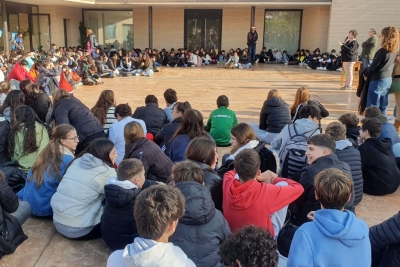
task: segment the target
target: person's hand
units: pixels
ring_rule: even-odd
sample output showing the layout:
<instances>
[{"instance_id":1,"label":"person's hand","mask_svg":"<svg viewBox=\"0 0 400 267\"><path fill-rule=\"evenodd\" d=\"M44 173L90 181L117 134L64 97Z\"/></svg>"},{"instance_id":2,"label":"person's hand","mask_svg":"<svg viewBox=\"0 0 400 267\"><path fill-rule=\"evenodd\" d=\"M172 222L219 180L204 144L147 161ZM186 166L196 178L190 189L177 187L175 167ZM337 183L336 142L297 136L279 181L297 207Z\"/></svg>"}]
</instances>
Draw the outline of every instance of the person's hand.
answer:
<instances>
[{"instance_id":1,"label":"person's hand","mask_svg":"<svg viewBox=\"0 0 400 267\"><path fill-rule=\"evenodd\" d=\"M307 214L307 218L311 221L315 220L314 219L314 215L316 211L312 211Z\"/></svg>"},{"instance_id":2,"label":"person's hand","mask_svg":"<svg viewBox=\"0 0 400 267\"><path fill-rule=\"evenodd\" d=\"M367 78L364 74L364 79L366 82Z\"/></svg>"},{"instance_id":3,"label":"person's hand","mask_svg":"<svg viewBox=\"0 0 400 267\"><path fill-rule=\"evenodd\" d=\"M343 42L342 44L339 40L338 42L341 47L343 44Z\"/></svg>"},{"instance_id":4,"label":"person's hand","mask_svg":"<svg viewBox=\"0 0 400 267\"><path fill-rule=\"evenodd\" d=\"M257 180L261 182L265 182L269 184L272 184L273 180L278 176L277 174L271 171L268 170L264 172L260 174L261 175L257 177Z\"/></svg>"}]
</instances>

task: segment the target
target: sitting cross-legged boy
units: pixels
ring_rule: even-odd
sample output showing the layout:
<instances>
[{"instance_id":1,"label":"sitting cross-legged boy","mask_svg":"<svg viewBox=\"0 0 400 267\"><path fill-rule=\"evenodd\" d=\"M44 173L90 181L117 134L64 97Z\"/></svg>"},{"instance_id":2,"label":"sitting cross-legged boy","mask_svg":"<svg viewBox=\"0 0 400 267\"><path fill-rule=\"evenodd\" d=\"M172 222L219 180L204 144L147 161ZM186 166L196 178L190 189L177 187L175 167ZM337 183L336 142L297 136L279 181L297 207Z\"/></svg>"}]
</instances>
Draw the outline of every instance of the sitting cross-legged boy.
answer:
<instances>
[{"instance_id":1,"label":"sitting cross-legged boy","mask_svg":"<svg viewBox=\"0 0 400 267\"><path fill-rule=\"evenodd\" d=\"M363 195L363 180L361 158L360 153L352 144L346 137L346 126L340 122L330 122L325 130L325 133L331 135L335 139L336 145L336 149L335 153L339 160L347 163L351 170L352 178L354 183L355 199L354 204L356 205L360 203L362 199Z\"/></svg>"},{"instance_id":2,"label":"sitting cross-legged boy","mask_svg":"<svg viewBox=\"0 0 400 267\"><path fill-rule=\"evenodd\" d=\"M395 160L392 150L392 143L390 139L379 138L382 127L381 122L376 118L364 118L361 122L362 124L360 132L360 138L365 142L358 147L361 157L362 168L364 183L363 187L364 193L381 196L382 195L390 194L396 191L399 186L400 180L400 173Z\"/></svg>"},{"instance_id":3,"label":"sitting cross-legged boy","mask_svg":"<svg viewBox=\"0 0 400 267\"><path fill-rule=\"evenodd\" d=\"M134 208L134 215L136 222L136 227L140 237L136 237L133 243L126 246L124 250L117 250L110 255L107 262L107 267L123 267L127 266L144 267L195 267L195 265L180 248L167 241L169 237L174 233L179 220L185 214L185 200L179 189L165 185L155 185L145 190L137 197Z\"/></svg>"},{"instance_id":4,"label":"sitting cross-legged boy","mask_svg":"<svg viewBox=\"0 0 400 267\"><path fill-rule=\"evenodd\" d=\"M139 236L138 232L136 228L134 215L132 212L136 198L142 190L152 185L158 184L157 182L148 180L145 179L145 172L143 164L139 159L125 159L119 164L117 171L117 177L111 178L108 180L104 188L106 203L101 220L101 227L103 240L111 250L123 249L127 245L133 242L134 238Z\"/></svg>"},{"instance_id":5,"label":"sitting cross-legged boy","mask_svg":"<svg viewBox=\"0 0 400 267\"><path fill-rule=\"evenodd\" d=\"M169 239L173 244L181 248L190 259L194 262L197 267L209 267L220 266L218 253L220 245L231 233L228 223L220 211L216 210L209 190L204 184L204 172L198 164L188 161L184 161L176 164L171 172L174 179L175 185L182 193L185 198L185 214L180 219L175 232Z\"/></svg>"},{"instance_id":6,"label":"sitting cross-legged boy","mask_svg":"<svg viewBox=\"0 0 400 267\"><path fill-rule=\"evenodd\" d=\"M205 128L210 134L214 139L218 147L219 146L230 146L230 132L233 127L238 124L237 120L236 115L232 110L228 109L229 105L229 101L228 96L222 95L217 98L217 103L218 109L214 110L210 115Z\"/></svg>"},{"instance_id":7,"label":"sitting cross-legged boy","mask_svg":"<svg viewBox=\"0 0 400 267\"><path fill-rule=\"evenodd\" d=\"M249 266L254 267L278 267L278 261L277 244L270 232L264 229L253 226L248 226L239 230L238 232L233 234L224 241L220 248L219 254L221 258L221 262L226 266L239 267L245 267Z\"/></svg>"},{"instance_id":8,"label":"sitting cross-legged boy","mask_svg":"<svg viewBox=\"0 0 400 267\"><path fill-rule=\"evenodd\" d=\"M260 168L260 156L254 149L244 149L234 158L234 165L235 169L226 173L223 179L223 207L224 215L230 226L232 232L236 232L242 227L250 225L254 225L270 231L273 236L277 237L284 223L287 213L287 206L299 197L304 190L301 185L289 179L282 178L278 178L275 173L268 171L261 173Z\"/></svg>"},{"instance_id":9,"label":"sitting cross-legged boy","mask_svg":"<svg viewBox=\"0 0 400 267\"><path fill-rule=\"evenodd\" d=\"M307 159L309 165L303 168L300 174L300 177L298 181L304 188L304 193L289 207L292 214L292 224L299 226L309 221L307 216L309 212L321 209L320 208L320 202L315 198L314 181L317 174L327 168L336 168L343 171L351 178L351 170L348 164L344 162L341 162L335 154L336 148L336 144L334 138L328 134L319 134L308 139L307 143L308 149L306 153ZM355 196L353 187L353 191L351 195L351 200L346 204L346 208L354 213L354 200Z\"/></svg>"},{"instance_id":10,"label":"sitting cross-legged boy","mask_svg":"<svg viewBox=\"0 0 400 267\"><path fill-rule=\"evenodd\" d=\"M338 118L338 121L345 125L346 127L346 137L353 145L356 149L358 146L358 140L360 133L360 128L358 127L359 121L358 117L354 114L349 113L345 113Z\"/></svg>"},{"instance_id":11,"label":"sitting cross-legged boy","mask_svg":"<svg viewBox=\"0 0 400 267\"><path fill-rule=\"evenodd\" d=\"M314 181L315 197L320 204L320 209L309 213L308 216L311 221L302 225L296 232L292 241L288 258L288 267L312 266L371 266L371 246L369 238L369 230L367 224L362 220L357 218L353 212L344 209L345 204L350 201L353 190L353 183L350 177L344 172L338 169L332 168L328 168L317 174Z\"/></svg>"}]
</instances>

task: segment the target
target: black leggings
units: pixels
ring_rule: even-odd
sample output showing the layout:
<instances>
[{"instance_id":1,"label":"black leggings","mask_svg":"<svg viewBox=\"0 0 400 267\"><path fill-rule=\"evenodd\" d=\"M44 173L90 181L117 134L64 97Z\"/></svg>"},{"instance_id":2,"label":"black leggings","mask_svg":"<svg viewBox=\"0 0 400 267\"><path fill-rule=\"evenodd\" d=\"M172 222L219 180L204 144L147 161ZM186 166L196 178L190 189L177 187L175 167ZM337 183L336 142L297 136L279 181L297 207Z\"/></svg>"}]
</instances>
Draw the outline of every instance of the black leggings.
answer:
<instances>
[{"instance_id":1,"label":"black leggings","mask_svg":"<svg viewBox=\"0 0 400 267\"><path fill-rule=\"evenodd\" d=\"M93 229L87 234L81 237L75 238L74 239L74 240L78 240L82 241L95 239L103 237L102 236L101 229L101 225L100 223L96 225L95 225Z\"/></svg>"}]
</instances>

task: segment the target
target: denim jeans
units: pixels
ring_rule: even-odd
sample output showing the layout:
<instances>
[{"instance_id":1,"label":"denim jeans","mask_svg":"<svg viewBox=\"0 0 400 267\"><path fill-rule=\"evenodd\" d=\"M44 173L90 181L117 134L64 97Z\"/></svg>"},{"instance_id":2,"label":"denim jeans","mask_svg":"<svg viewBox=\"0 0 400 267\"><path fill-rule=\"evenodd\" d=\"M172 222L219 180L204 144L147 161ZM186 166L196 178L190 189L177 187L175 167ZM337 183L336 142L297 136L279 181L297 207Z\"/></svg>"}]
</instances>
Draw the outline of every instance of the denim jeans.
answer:
<instances>
[{"instance_id":1,"label":"denim jeans","mask_svg":"<svg viewBox=\"0 0 400 267\"><path fill-rule=\"evenodd\" d=\"M148 70L144 73L144 76L152 76L153 74L153 70L150 69ZM142 71L144 70L140 69L138 70L137 70L136 74L141 74L144 72Z\"/></svg>"},{"instance_id":2,"label":"denim jeans","mask_svg":"<svg viewBox=\"0 0 400 267\"><path fill-rule=\"evenodd\" d=\"M30 216L31 214L31 204L30 206L29 202L23 201L19 201L19 205L17 210L13 213L10 214L17 218L20 224L23 225Z\"/></svg>"},{"instance_id":3,"label":"denim jeans","mask_svg":"<svg viewBox=\"0 0 400 267\"><path fill-rule=\"evenodd\" d=\"M256 46L255 45L253 46L248 46L250 60L252 64L254 63L255 59L256 50Z\"/></svg>"},{"instance_id":4,"label":"denim jeans","mask_svg":"<svg viewBox=\"0 0 400 267\"><path fill-rule=\"evenodd\" d=\"M163 65L157 62L154 62L154 65L157 67L159 67Z\"/></svg>"},{"instance_id":5,"label":"denim jeans","mask_svg":"<svg viewBox=\"0 0 400 267\"><path fill-rule=\"evenodd\" d=\"M380 79L382 80L371 81L369 85L367 99L367 107L373 106L377 106L381 111L383 115L387 116L388 96L388 91L391 85L392 81L392 77L387 77L389 78Z\"/></svg>"}]
</instances>

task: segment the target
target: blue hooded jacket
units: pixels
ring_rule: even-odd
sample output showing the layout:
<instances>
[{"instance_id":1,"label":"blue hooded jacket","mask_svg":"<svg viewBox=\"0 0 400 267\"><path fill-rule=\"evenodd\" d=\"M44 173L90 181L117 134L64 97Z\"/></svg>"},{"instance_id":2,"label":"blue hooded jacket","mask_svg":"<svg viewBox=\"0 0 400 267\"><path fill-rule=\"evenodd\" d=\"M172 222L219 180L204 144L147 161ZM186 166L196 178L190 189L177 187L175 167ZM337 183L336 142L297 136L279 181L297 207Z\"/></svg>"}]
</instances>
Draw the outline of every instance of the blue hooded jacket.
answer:
<instances>
[{"instance_id":1,"label":"blue hooded jacket","mask_svg":"<svg viewBox=\"0 0 400 267\"><path fill-rule=\"evenodd\" d=\"M313 266L324 267L332 266L337 267L345 266L360 267L371 266L371 247L369 237L369 229L366 223L362 220L357 218L354 213L346 210L342 211L330 209L320 209L314 215L314 221L303 224L296 232L293 238L289 254L287 267Z\"/></svg>"}]
</instances>

